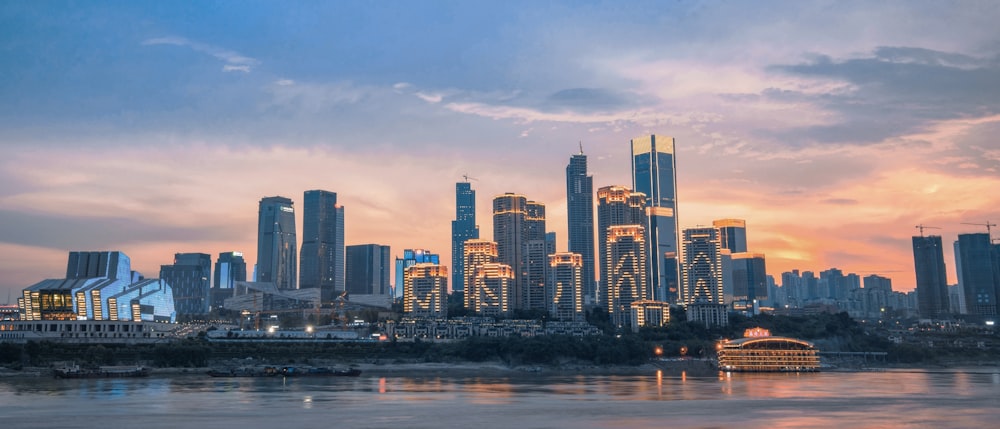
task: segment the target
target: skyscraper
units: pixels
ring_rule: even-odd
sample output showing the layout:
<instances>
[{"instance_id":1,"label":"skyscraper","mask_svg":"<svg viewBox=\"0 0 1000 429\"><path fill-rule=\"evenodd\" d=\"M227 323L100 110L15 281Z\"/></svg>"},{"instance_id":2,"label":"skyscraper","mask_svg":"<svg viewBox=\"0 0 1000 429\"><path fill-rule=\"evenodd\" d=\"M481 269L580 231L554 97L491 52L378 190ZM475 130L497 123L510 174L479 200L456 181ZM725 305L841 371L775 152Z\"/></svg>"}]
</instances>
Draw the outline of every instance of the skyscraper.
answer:
<instances>
[{"instance_id":1,"label":"skyscraper","mask_svg":"<svg viewBox=\"0 0 1000 429\"><path fill-rule=\"evenodd\" d=\"M548 287L551 291L551 298L549 302L549 313L555 320L574 321L584 321L582 275L583 263L582 256L571 252L554 253L549 256L549 274Z\"/></svg>"},{"instance_id":2,"label":"skyscraper","mask_svg":"<svg viewBox=\"0 0 1000 429\"><path fill-rule=\"evenodd\" d=\"M447 286L448 272L447 267L435 264L419 263L406 269L404 276L404 311L408 316L415 317L447 318Z\"/></svg>"},{"instance_id":3,"label":"skyscraper","mask_svg":"<svg viewBox=\"0 0 1000 429\"><path fill-rule=\"evenodd\" d=\"M493 207L494 240L497 244L498 262L511 266L515 275L515 285L512 305L514 309L534 309L545 310L544 285L546 280L545 271L547 263L545 228L545 204L527 200L523 195L508 193L494 198Z\"/></svg>"},{"instance_id":4,"label":"skyscraper","mask_svg":"<svg viewBox=\"0 0 1000 429\"><path fill-rule=\"evenodd\" d=\"M950 308L946 271L943 255L943 248L941 236L913 236L912 241L916 279L916 285L918 304L918 311L921 317L928 318L936 318L949 312ZM868 288L867 281L864 288Z\"/></svg>"},{"instance_id":5,"label":"skyscraper","mask_svg":"<svg viewBox=\"0 0 1000 429\"><path fill-rule=\"evenodd\" d=\"M346 270L345 277L345 289L349 296L360 295L382 295L389 297L391 285L390 276L390 246L375 244L363 244L359 245L346 246L345 251Z\"/></svg>"},{"instance_id":6,"label":"skyscraper","mask_svg":"<svg viewBox=\"0 0 1000 429\"><path fill-rule=\"evenodd\" d=\"M199 315L208 314L210 310L211 260L210 255L202 253L176 253L173 265L162 265L160 271L160 279L167 283L173 290L174 304L177 315Z\"/></svg>"},{"instance_id":7,"label":"skyscraper","mask_svg":"<svg viewBox=\"0 0 1000 429\"><path fill-rule=\"evenodd\" d=\"M700 303L723 304L722 253L717 229L713 227L684 229L684 253L685 259L683 300L687 304Z\"/></svg>"},{"instance_id":8,"label":"skyscraper","mask_svg":"<svg viewBox=\"0 0 1000 429\"><path fill-rule=\"evenodd\" d=\"M508 316L512 309L511 301L512 301L515 276L513 270L507 264L493 263L486 263L476 266L472 281L472 296L470 310L480 316L497 317Z\"/></svg>"},{"instance_id":9,"label":"skyscraper","mask_svg":"<svg viewBox=\"0 0 1000 429\"><path fill-rule=\"evenodd\" d=\"M432 253L428 250L422 249L404 249L403 258L397 257L395 259L394 296L398 298L403 297L404 289L405 270L414 265L422 263L427 263L436 265L440 263L439 255Z\"/></svg>"},{"instance_id":10,"label":"skyscraper","mask_svg":"<svg viewBox=\"0 0 1000 429\"><path fill-rule=\"evenodd\" d=\"M636 225L645 227L647 221L645 210L646 198L644 194L630 191L627 187L613 185L603 187L597 190L598 206L598 253L600 261L599 267L599 273L601 281L600 292L597 296L601 306L607 306L606 298L608 294L608 268L611 262L607 258L607 229L612 226ZM648 289L649 285L644 283L643 288Z\"/></svg>"},{"instance_id":11,"label":"skyscraper","mask_svg":"<svg viewBox=\"0 0 1000 429\"><path fill-rule=\"evenodd\" d=\"M221 308L224 303L224 298L234 297L234 286L236 281L247 281L247 265L241 252L220 252L216 262L213 277L213 284L211 296L211 304L212 308Z\"/></svg>"},{"instance_id":12,"label":"skyscraper","mask_svg":"<svg viewBox=\"0 0 1000 429\"><path fill-rule=\"evenodd\" d=\"M955 245L956 269L960 286L964 292L967 312L974 315L985 316L995 316L997 312L997 293L998 281L996 247L991 242L989 234L983 233L959 234Z\"/></svg>"},{"instance_id":13,"label":"skyscraper","mask_svg":"<svg viewBox=\"0 0 1000 429\"><path fill-rule=\"evenodd\" d=\"M456 186L456 218L452 222L452 279L451 286L453 291L466 291L466 273L464 267L464 244L468 239L479 239L479 230L476 220L476 208L475 193L469 182L458 182Z\"/></svg>"},{"instance_id":14,"label":"skyscraper","mask_svg":"<svg viewBox=\"0 0 1000 429\"><path fill-rule=\"evenodd\" d=\"M655 299L671 303L679 301L678 228L676 200L676 162L674 154L674 139L670 137L651 135L631 139L633 190L646 194L647 202L650 276L655 294Z\"/></svg>"},{"instance_id":15,"label":"skyscraper","mask_svg":"<svg viewBox=\"0 0 1000 429\"><path fill-rule=\"evenodd\" d=\"M648 298L646 294L648 281L647 275L648 271L646 256L646 233L643 227L639 225L618 225L608 227L606 231L606 250L605 262L607 266L605 270L607 276L602 283L606 284L604 301L612 323L618 326L631 326L631 303L635 301L644 300Z\"/></svg>"},{"instance_id":16,"label":"skyscraper","mask_svg":"<svg viewBox=\"0 0 1000 429\"><path fill-rule=\"evenodd\" d=\"M297 276L296 233L294 208L292 200L284 197L277 196L263 198L259 204L259 213L256 276L255 281L274 283L278 289L295 289Z\"/></svg>"},{"instance_id":17,"label":"skyscraper","mask_svg":"<svg viewBox=\"0 0 1000 429\"><path fill-rule=\"evenodd\" d=\"M745 305L747 310L752 309L755 301L760 302L768 299L768 283L767 279L765 255L761 253L742 252L731 254L732 274L734 301L740 305Z\"/></svg>"},{"instance_id":18,"label":"skyscraper","mask_svg":"<svg viewBox=\"0 0 1000 429\"><path fill-rule=\"evenodd\" d=\"M713 221L713 226L719 230L721 249L727 249L734 254L736 253L747 252L747 237L745 220L739 219L720 219Z\"/></svg>"},{"instance_id":19,"label":"skyscraper","mask_svg":"<svg viewBox=\"0 0 1000 429\"><path fill-rule=\"evenodd\" d=\"M478 311L476 305L476 277L479 267L489 263L496 263L497 259L497 243L492 241L477 239L469 239L464 242L464 249L462 259L462 266L465 271L463 274L463 284L465 284L464 295L464 304L465 308L471 311Z\"/></svg>"},{"instance_id":20,"label":"skyscraper","mask_svg":"<svg viewBox=\"0 0 1000 429\"><path fill-rule=\"evenodd\" d=\"M572 156L566 168L567 200L568 251L582 256L582 273L583 289L585 304L589 304L596 300L594 216L594 202L593 177L587 173L587 156L583 154L581 145L581 153Z\"/></svg>"},{"instance_id":21,"label":"skyscraper","mask_svg":"<svg viewBox=\"0 0 1000 429\"><path fill-rule=\"evenodd\" d=\"M300 288L319 288L321 302L332 302L346 288L344 229L344 207L337 204L337 193L321 190L311 190L304 193L303 234Z\"/></svg>"}]
</instances>

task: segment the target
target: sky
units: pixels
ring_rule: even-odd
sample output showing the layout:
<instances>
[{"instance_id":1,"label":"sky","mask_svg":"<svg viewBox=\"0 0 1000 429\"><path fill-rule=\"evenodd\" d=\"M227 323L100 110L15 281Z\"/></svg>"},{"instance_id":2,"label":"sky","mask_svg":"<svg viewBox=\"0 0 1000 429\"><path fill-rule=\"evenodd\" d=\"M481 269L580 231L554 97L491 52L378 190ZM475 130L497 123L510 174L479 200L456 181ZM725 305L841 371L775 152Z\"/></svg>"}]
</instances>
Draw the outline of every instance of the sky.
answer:
<instances>
[{"instance_id":1,"label":"sky","mask_svg":"<svg viewBox=\"0 0 1000 429\"><path fill-rule=\"evenodd\" d=\"M754 1L551 1L365 1L83 2L0 1L0 274L0 301L41 280L64 277L67 253L74 250L121 250L131 257L133 268L151 278L179 252L243 252L250 265L256 260L257 209L261 197L279 195L294 199L301 229L302 192L312 189L335 191L345 210L346 244L388 244L396 256L406 247L434 250L450 266L450 223L455 217L455 184L466 174L476 191L481 237L492 237L491 198L512 191L546 204L549 230L557 233L558 250L566 250L565 166L582 143L596 187L630 184L629 139L653 133L676 138L679 224L686 229L724 218L746 219L750 250L766 254L768 272L831 269L891 277L895 291L911 291L915 283L911 239L920 224L944 240L949 282L957 282L951 245L959 233L986 232L980 225L1000 217L1000 49L1000 3L989 1Z\"/></svg>"}]
</instances>

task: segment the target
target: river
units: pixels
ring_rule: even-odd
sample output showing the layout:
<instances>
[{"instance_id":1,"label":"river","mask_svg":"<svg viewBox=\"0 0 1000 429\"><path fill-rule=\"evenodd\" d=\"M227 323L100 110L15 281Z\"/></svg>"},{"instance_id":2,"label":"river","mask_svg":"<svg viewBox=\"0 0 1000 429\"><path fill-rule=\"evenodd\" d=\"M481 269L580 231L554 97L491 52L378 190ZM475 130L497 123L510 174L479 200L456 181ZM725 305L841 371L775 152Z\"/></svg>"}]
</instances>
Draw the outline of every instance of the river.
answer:
<instances>
[{"instance_id":1,"label":"river","mask_svg":"<svg viewBox=\"0 0 1000 429\"><path fill-rule=\"evenodd\" d=\"M913 427L922 428L1000 428L1000 369L937 371L833 372L797 374L721 374L711 377L664 376L654 371L644 375L563 375L520 373L496 376L379 376L308 378L219 379L192 375L159 376L137 379L63 380L44 378L0 379L0 426L7 428L189 428L193 429L248 428L516 428L793 428L816 427L861 428Z\"/></svg>"}]
</instances>

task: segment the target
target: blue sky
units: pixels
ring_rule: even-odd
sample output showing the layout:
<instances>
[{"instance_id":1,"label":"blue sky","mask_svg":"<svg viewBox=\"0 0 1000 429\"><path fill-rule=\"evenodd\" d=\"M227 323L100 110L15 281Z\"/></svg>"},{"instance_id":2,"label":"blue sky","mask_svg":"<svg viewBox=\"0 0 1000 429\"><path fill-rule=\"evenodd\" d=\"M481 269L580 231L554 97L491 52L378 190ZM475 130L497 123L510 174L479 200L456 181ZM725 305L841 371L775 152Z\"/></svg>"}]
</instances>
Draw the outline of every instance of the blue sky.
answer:
<instances>
[{"instance_id":1,"label":"blue sky","mask_svg":"<svg viewBox=\"0 0 1000 429\"><path fill-rule=\"evenodd\" d=\"M281 194L301 203L302 191L319 188L337 192L347 209L347 244L375 242L401 249L421 246L449 256L449 222L454 216L453 183L469 173L479 194L479 224L491 235L489 204L492 196L511 190L548 204L549 225L565 249L564 166L582 141L598 186L629 183L628 139L651 132L677 138L680 225L690 227L726 217L747 218L751 247L768 255L769 271L830 268L892 276L897 290L913 288L909 239L918 223L940 226L946 242L976 228L960 223L998 220L1000 147L992 137L1000 126L1000 8L992 2L302 2L7 2L0 4L0 137L7 156L0 164L0 289L18 290L44 278L61 276L68 250L116 249L130 254L138 269L151 277L178 252L243 251L255 258L256 206L260 197Z\"/></svg>"}]
</instances>

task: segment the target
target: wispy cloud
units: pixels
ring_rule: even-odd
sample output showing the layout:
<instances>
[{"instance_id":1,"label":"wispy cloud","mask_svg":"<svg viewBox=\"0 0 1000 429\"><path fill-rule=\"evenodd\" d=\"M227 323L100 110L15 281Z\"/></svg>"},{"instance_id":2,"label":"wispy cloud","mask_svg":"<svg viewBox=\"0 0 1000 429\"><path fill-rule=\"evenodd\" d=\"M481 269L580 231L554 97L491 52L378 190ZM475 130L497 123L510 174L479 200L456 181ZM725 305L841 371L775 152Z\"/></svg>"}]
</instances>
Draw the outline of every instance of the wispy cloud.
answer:
<instances>
[{"instance_id":1,"label":"wispy cloud","mask_svg":"<svg viewBox=\"0 0 1000 429\"><path fill-rule=\"evenodd\" d=\"M259 61L253 58L245 56L237 52L211 45L190 40L182 37L170 36L165 37L145 39L142 43L144 45L169 45L187 47L198 52L210 55L223 62L222 71L227 72L240 71L238 72L249 73L253 67L259 65Z\"/></svg>"}]
</instances>

